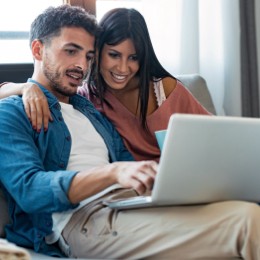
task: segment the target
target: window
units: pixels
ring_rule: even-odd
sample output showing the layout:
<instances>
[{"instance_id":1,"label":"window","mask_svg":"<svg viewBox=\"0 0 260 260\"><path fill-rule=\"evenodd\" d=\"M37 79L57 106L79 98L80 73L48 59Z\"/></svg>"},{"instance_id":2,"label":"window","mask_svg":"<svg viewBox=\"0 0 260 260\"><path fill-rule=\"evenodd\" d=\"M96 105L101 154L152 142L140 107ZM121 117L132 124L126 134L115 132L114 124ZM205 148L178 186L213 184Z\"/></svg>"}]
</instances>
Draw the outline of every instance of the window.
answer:
<instances>
[{"instance_id":1,"label":"window","mask_svg":"<svg viewBox=\"0 0 260 260\"><path fill-rule=\"evenodd\" d=\"M34 18L45 9L50 6L57 6L63 3L63 0L46 0L42 1L38 0L13 0L11 1L5 0L1 2L0 29L0 63L33 63L32 56L30 51L29 42L29 35L30 25Z\"/></svg>"},{"instance_id":2,"label":"window","mask_svg":"<svg viewBox=\"0 0 260 260\"><path fill-rule=\"evenodd\" d=\"M142 1L138 0L122 0L118 1L112 0L96 0L96 15L98 22L106 12L111 9L120 7L133 8L134 8L142 13Z\"/></svg>"}]
</instances>

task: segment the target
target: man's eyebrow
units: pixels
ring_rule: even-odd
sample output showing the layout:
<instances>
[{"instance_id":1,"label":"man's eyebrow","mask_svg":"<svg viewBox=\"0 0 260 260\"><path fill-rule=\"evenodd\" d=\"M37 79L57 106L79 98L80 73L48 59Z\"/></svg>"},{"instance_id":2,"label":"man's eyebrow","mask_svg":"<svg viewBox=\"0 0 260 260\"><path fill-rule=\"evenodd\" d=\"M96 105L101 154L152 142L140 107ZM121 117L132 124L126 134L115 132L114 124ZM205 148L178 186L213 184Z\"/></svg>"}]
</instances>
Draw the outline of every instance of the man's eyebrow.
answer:
<instances>
[{"instance_id":1,"label":"man's eyebrow","mask_svg":"<svg viewBox=\"0 0 260 260\"><path fill-rule=\"evenodd\" d=\"M80 45L73 43L67 43L63 46L69 47L73 47L78 49L83 50L83 49Z\"/></svg>"},{"instance_id":2,"label":"man's eyebrow","mask_svg":"<svg viewBox=\"0 0 260 260\"><path fill-rule=\"evenodd\" d=\"M83 49L80 45L73 43L68 43L64 45L67 47L72 47L76 48L80 50L84 50ZM95 54L95 50L89 50L88 53L93 54Z\"/></svg>"}]
</instances>

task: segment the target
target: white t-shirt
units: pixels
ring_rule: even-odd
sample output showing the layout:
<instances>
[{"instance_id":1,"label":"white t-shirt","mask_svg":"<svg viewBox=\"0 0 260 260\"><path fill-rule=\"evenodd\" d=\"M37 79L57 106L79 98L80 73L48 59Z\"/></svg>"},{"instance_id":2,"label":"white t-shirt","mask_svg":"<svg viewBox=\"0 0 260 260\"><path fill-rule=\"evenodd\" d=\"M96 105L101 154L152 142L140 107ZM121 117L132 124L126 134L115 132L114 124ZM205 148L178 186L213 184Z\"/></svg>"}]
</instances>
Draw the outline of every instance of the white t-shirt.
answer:
<instances>
[{"instance_id":1,"label":"white t-shirt","mask_svg":"<svg viewBox=\"0 0 260 260\"><path fill-rule=\"evenodd\" d=\"M80 112L78 110L74 109L72 105L60 102L62 115L71 135L71 139L72 143L69 161L68 163L67 170L79 171L88 170L94 167L105 165L109 163L109 157L107 148L105 143L103 139L86 116L85 116ZM46 242L50 244L57 242L63 229L69 221L71 217L74 212L88 203L104 195L110 191L121 186L116 184L109 187L101 192L82 201L78 207L72 210L69 210L65 212L52 213L53 225L53 233L46 237Z\"/></svg>"}]
</instances>

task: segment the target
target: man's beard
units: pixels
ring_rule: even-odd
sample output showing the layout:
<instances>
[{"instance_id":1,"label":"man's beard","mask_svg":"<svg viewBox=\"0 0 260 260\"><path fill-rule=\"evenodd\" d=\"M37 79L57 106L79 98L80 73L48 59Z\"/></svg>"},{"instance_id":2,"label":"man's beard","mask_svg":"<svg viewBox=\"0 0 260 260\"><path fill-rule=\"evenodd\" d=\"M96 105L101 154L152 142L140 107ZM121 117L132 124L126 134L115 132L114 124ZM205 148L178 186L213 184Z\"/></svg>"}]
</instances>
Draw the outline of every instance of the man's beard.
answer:
<instances>
[{"instance_id":1,"label":"man's beard","mask_svg":"<svg viewBox=\"0 0 260 260\"><path fill-rule=\"evenodd\" d=\"M51 66L51 64L47 64L45 63L43 68L43 72L45 76L48 80L49 82L50 90L52 90L55 92L57 92L62 95L68 97L75 95L77 90L77 86L67 86L62 84L62 78L66 76L64 75L63 75L59 72L55 71L55 70L54 66Z\"/></svg>"}]
</instances>

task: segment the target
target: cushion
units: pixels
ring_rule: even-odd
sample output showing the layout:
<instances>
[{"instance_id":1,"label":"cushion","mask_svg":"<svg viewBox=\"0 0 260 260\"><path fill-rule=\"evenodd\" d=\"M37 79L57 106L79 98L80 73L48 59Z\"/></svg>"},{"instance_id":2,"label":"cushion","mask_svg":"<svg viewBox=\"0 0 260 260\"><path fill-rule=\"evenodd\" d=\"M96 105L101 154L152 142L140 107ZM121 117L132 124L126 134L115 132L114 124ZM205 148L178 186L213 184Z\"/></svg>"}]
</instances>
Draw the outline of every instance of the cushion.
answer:
<instances>
[{"instance_id":1,"label":"cushion","mask_svg":"<svg viewBox=\"0 0 260 260\"><path fill-rule=\"evenodd\" d=\"M207 84L204 78L197 74L184 74L177 76L177 77L201 104L210 112L215 115L216 115L216 111L210 94Z\"/></svg>"},{"instance_id":2,"label":"cushion","mask_svg":"<svg viewBox=\"0 0 260 260\"><path fill-rule=\"evenodd\" d=\"M4 228L5 226L9 221L8 211L7 202L4 195L2 190L0 186L0 237L4 237L5 235Z\"/></svg>"}]
</instances>

